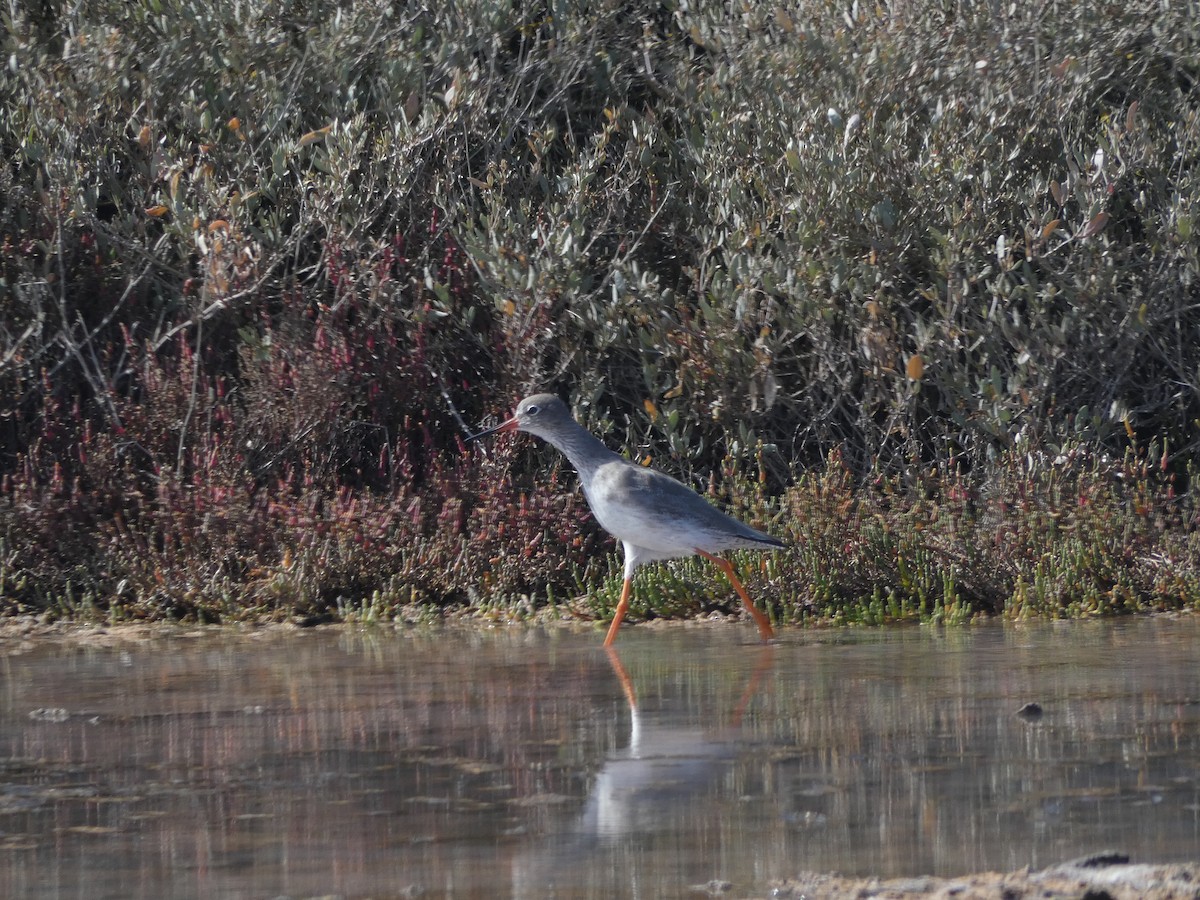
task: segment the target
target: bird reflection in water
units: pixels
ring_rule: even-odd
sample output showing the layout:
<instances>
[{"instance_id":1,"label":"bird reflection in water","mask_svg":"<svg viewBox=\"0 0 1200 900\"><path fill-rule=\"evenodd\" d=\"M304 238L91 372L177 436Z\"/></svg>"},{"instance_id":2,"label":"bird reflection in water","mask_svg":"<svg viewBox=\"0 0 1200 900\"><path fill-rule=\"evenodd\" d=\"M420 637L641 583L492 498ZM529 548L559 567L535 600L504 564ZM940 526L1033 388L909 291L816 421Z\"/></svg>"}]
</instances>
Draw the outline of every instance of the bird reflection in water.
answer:
<instances>
[{"instance_id":1,"label":"bird reflection in water","mask_svg":"<svg viewBox=\"0 0 1200 900\"><path fill-rule=\"evenodd\" d=\"M645 709L639 704L634 683L614 647L604 649L630 710L629 745L609 753L593 779L582 812L558 831L551 826L514 860L513 883L515 897L660 896L685 889L691 881L718 878L722 873L710 870L715 863L712 846L680 847L682 834L696 834L692 823L697 817L720 819L720 804L730 791L720 783L738 757L742 719L762 680L774 664L775 645L761 644L755 665L726 725L717 730L680 723L680 715L661 709Z\"/></svg>"}]
</instances>

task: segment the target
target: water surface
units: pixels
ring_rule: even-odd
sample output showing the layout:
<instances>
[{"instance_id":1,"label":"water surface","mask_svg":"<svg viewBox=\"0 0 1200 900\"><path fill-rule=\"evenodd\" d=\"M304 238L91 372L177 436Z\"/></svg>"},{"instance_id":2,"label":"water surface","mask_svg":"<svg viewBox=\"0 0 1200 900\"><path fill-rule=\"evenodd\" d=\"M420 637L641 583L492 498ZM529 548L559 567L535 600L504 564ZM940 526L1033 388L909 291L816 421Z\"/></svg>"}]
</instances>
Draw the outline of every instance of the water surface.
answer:
<instances>
[{"instance_id":1,"label":"water surface","mask_svg":"<svg viewBox=\"0 0 1200 900\"><path fill-rule=\"evenodd\" d=\"M0 639L0 896L33 898L218 897L672 897L704 885L766 896L773 880L812 870L889 877L1044 866L1111 847L1140 862L1200 859L1200 619L1153 618L1105 623L785 632L776 646L757 645L749 626L627 627L612 655L603 652L600 632L564 630L184 630ZM1041 716L1016 714L1030 701L1041 705Z\"/></svg>"}]
</instances>

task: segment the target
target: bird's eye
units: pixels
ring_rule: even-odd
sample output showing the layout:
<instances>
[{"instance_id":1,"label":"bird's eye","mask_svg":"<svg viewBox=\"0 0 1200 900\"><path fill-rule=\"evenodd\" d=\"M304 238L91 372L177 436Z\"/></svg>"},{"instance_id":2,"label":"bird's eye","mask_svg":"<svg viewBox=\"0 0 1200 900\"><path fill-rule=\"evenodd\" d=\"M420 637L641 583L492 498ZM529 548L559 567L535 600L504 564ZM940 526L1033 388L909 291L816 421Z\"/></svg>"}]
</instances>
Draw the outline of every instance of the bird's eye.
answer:
<instances>
[{"instance_id":1,"label":"bird's eye","mask_svg":"<svg viewBox=\"0 0 1200 900\"><path fill-rule=\"evenodd\" d=\"M530 415L536 415L539 411L539 407L535 404L529 405L526 409L526 413Z\"/></svg>"}]
</instances>

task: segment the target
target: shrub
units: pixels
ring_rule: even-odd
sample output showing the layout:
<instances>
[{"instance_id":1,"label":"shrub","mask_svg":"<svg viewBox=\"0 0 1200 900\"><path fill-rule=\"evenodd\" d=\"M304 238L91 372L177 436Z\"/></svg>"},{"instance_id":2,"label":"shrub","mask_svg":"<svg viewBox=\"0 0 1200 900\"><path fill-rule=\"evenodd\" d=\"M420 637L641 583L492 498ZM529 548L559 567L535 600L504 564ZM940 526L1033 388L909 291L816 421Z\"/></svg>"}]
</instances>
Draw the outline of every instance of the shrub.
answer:
<instances>
[{"instance_id":1,"label":"shrub","mask_svg":"<svg viewBox=\"0 0 1200 900\"><path fill-rule=\"evenodd\" d=\"M1180 480L1195 457L1200 342L1191 315L1200 265L1193 233L1199 27L1184 9L1144 2L1106 8L894 4L870 9L829 4L542 7L465 3L428 9L368 0L263 7L178 0L13 6L5 15L0 228L0 597L12 608L73 607L83 594L131 614L218 617L428 600L562 596L598 583L594 528L576 544L579 496L541 497L530 471L548 455L500 450L484 470L460 437L534 388L567 392L587 425L701 486L706 473L755 469L763 475L717 479L749 511L781 497L816 516L823 556L801 557L822 601L778 596L797 615L855 598L961 597L970 609L1063 609L1073 604L1022 562L1000 581L966 564L945 569L936 548L899 522L961 526L971 518L921 520L928 471L970 495L1028 475L1017 462L1032 453L1120 459L1157 439ZM1193 584L1113 571L1141 565L1151 534L1137 529L1133 556L1073 532L1077 579L1116 596L1091 607L1128 608ZM872 479L896 492L877 519L827 522L794 491L836 477L869 510ZM1172 513L1154 540L1166 559L1191 543L1194 520ZM854 572L821 541L852 541L868 554ZM1104 489L1109 527L1130 514L1125 492ZM1152 497L1170 511L1192 488L1183 480Z\"/></svg>"}]
</instances>

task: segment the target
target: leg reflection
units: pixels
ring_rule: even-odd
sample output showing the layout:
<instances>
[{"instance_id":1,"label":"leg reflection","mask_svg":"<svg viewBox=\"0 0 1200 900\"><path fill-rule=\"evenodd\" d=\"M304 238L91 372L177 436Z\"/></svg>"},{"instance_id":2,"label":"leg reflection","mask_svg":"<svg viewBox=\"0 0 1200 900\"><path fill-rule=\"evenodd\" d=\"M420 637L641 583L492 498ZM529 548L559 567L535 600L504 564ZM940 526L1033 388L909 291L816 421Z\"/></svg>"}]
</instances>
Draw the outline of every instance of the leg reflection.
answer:
<instances>
[{"instance_id":1,"label":"leg reflection","mask_svg":"<svg viewBox=\"0 0 1200 900\"><path fill-rule=\"evenodd\" d=\"M630 718L628 744L607 754L591 780L582 811L562 828L549 827L514 860L514 897L581 896L636 896L635 883L664 862L653 850L665 835L694 833L697 821L711 820L713 808L729 801L730 781L724 777L742 752L741 727L745 713L775 661L776 646L766 643L756 648L755 664L727 719L729 727L711 729L713 697L700 690L684 690L681 698L669 697L660 703L661 694L640 705L634 682L615 647L606 648L607 659L628 706ZM695 863L700 882L712 877L710 854L707 849ZM676 878L682 861L672 853L671 866Z\"/></svg>"}]
</instances>

